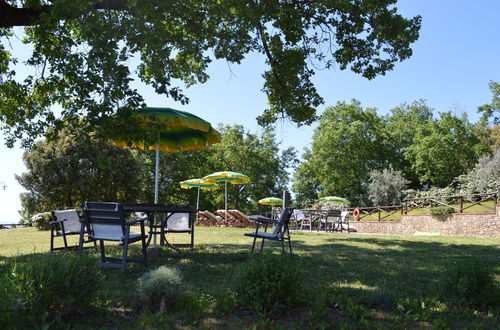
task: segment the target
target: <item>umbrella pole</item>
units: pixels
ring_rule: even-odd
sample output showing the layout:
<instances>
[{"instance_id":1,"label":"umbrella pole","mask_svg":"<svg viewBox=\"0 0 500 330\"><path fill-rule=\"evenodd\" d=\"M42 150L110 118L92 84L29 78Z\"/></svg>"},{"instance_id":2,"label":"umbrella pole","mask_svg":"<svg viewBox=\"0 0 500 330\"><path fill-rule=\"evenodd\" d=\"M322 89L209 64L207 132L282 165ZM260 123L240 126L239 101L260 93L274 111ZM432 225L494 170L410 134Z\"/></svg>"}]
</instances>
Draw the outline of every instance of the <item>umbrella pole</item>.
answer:
<instances>
[{"instance_id":1,"label":"umbrella pole","mask_svg":"<svg viewBox=\"0 0 500 330\"><path fill-rule=\"evenodd\" d=\"M197 202L196 206L197 212L198 210L199 212L199 207L200 191L200 187L198 186L197 198ZM196 220L198 220L198 212L196 214Z\"/></svg>"},{"instance_id":2,"label":"umbrella pole","mask_svg":"<svg viewBox=\"0 0 500 330\"><path fill-rule=\"evenodd\" d=\"M158 204L159 176L159 160L160 144L159 135L158 137L158 142L156 148L155 172L155 189L154 200L154 204ZM153 235L153 245L155 249L157 246L156 235ZM154 227L156 224L156 220L157 216L155 212L153 221Z\"/></svg>"},{"instance_id":3,"label":"umbrella pole","mask_svg":"<svg viewBox=\"0 0 500 330\"><path fill-rule=\"evenodd\" d=\"M225 214L225 220L227 224L227 181L225 181L225 212L224 216Z\"/></svg>"}]
</instances>

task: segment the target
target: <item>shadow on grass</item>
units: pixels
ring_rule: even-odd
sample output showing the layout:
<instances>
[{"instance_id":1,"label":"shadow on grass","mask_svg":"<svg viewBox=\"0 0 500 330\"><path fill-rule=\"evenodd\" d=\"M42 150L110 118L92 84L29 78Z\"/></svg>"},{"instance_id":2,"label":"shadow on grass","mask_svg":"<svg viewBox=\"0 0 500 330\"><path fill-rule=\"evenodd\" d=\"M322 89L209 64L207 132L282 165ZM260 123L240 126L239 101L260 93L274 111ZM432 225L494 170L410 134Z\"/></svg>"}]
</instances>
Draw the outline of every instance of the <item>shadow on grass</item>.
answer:
<instances>
[{"instance_id":1,"label":"shadow on grass","mask_svg":"<svg viewBox=\"0 0 500 330\"><path fill-rule=\"evenodd\" d=\"M311 235L292 231L292 243L295 259L305 271L304 284L311 289L325 287L331 287L341 292L351 295L360 301L366 301L375 293L386 292L391 295L416 297L425 296L434 296L439 292L442 278L449 267L468 258L480 259L496 268L496 273L500 275L500 260L498 247L491 245L455 244L436 241L418 241L397 237L384 237L378 238L339 234L312 236L319 241L311 241ZM146 271L164 265L176 267L181 271L191 291L216 297L224 295L236 267L247 261L250 255L251 239L245 244L222 243L214 244L201 244L192 249L184 249L179 252L168 248L161 248L158 252L149 254L149 264L147 268L141 265L130 263L124 273L114 269L102 268L107 283L100 292L103 304L125 307L134 305L136 297L136 280ZM266 242L265 252L281 253L280 246L275 242ZM34 254L9 258L26 263ZM130 247L130 256L139 255L139 247L135 245ZM119 256L122 249L110 247L109 251L111 255ZM0 263L0 271L5 272L7 258L1 258ZM97 251L85 250L99 260Z\"/></svg>"}]
</instances>

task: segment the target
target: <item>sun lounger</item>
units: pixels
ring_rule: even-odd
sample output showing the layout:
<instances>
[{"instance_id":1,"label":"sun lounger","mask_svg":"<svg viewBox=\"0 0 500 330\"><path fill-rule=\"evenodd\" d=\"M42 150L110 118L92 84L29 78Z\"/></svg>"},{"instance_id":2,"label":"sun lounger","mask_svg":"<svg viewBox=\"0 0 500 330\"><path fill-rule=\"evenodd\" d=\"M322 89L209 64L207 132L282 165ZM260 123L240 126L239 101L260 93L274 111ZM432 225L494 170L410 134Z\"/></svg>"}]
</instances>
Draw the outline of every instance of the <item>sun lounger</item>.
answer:
<instances>
[{"instance_id":1,"label":"sun lounger","mask_svg":"<svg viewBox=\"0 0 500 330\"><path fill-rule=\"evenodd\" d=\"M219 226L223 224L224 220L220 217L216 215L209 211L200 211L199 214L202 219L202 223L205 225L210 226Z\"/></svg>"},{"instance_id":2,"label":"sun lounger","mask_svg":"<svg viewBox=\"0 0 500 330\"><path fill-rule=\"evenodd\" d=\"M253 224L248 216L239 210L234 209L232 210L228 210L229 213L235 218L245 227L251 227Z\"/></svg>"},{"instance_id":3,"label":"sun lounger","mask_svg":"<svg viewBox=\"0 0 500 330\"><path fill-rule=\"evenodd\" d=\"M238 224L238 220L232 215L224 210L218 210L214 212L221 217L222 219L223 217L226 226L237 226Z\"/></svg>"}]
</instances>

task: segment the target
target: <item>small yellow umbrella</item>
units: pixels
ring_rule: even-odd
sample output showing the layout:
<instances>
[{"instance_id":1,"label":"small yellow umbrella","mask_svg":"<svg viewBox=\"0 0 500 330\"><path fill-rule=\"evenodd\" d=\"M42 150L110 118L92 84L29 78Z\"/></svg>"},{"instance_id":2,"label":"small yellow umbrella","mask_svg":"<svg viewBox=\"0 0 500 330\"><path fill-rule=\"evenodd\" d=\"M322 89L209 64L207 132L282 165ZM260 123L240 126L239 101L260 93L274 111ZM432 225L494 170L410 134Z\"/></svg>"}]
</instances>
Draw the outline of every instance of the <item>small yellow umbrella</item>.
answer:
<instances>
[{"instance_id":1,"label":"small yellow umbrella","mask_svg":"<svg viewBox=\"0 0 500 330\"><path fill-rule=\"evenodd\" d=\"M180 182L180 184L181 188L186 189L194 188L198 188L197 197L197 201L196 208L198 209L199 207L200 189L207 190L216 190L220 187L216 184L207 182L202 179L190 179Z\"/></svg>"},{"instance_id":2,"label":"small yellow umbrella","mask_svg":"<svg viewBox=\"0 0 500 330\"><path fill-rule=\"evenodd\" d=\"M202 179L210 183L225 182L225 208L226 222L227 220L227 183L229 182L233 184L245 184L250 182L250 178L242 173L227 171L220 172L216 172L206 176Z\"/></svg>"},{"instance_id":3,"label":"small yellow umbrella","mask_svg":"<svg viewBox=\"0 0 500 330\"><path fill-rule=\"evenodd\" d=\"M262 204L263 205L269 205L272 207L271 210L271 215L272 219L274 217L273 212L274 206L283 204L283 199L274 197L268 197L258 201L258 203Z\"/></svg>"},{"instance_id":4,"label":"small yellow umbrella","mask_svg":"<svg viewBox=\"0 0 500 330\"><path fill-rule=\"evenodd\" d=\"M335 196L327 196L325 197L321 197L320 200L334 203L341 204L350 204L350 201L344 198Z\"/></svg>"}]
</instances>

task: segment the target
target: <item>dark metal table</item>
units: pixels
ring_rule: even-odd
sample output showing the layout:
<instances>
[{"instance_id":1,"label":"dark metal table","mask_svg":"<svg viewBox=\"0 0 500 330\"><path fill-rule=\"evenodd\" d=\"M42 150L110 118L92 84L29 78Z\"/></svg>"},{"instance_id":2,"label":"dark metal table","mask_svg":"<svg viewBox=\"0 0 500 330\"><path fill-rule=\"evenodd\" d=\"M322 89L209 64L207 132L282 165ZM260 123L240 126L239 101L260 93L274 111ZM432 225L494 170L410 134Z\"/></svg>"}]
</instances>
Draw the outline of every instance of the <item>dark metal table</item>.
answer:
<instances>
[{"instance_id":1,"label":"dark metal table","mask_svg":"<svg viewBox=\"0 0 500 330\"><path fill-rule=\"evenodd\" d=\"M156 244L156 237L160 235L160 247L165 245L174 249L179 250L175 247L194 247L194 217L190 214L195 214L199 211L192 206L182 205L155 204L141 203L123 203L123 211L130 212L141 212L146 213L149 219L149 232L147 246L149 246L153 237L154 237L154 244ZM189 213L189 228L181 231L178 230L172 231L167 230L167 222L171 216L176 213ZM183 233L190 233L191 237L191 241L190 244L173 244L169 243L166 236L168 232ZM155 215L160 215L160 222L156 223Z\"/></svg>"}]
</instances>

